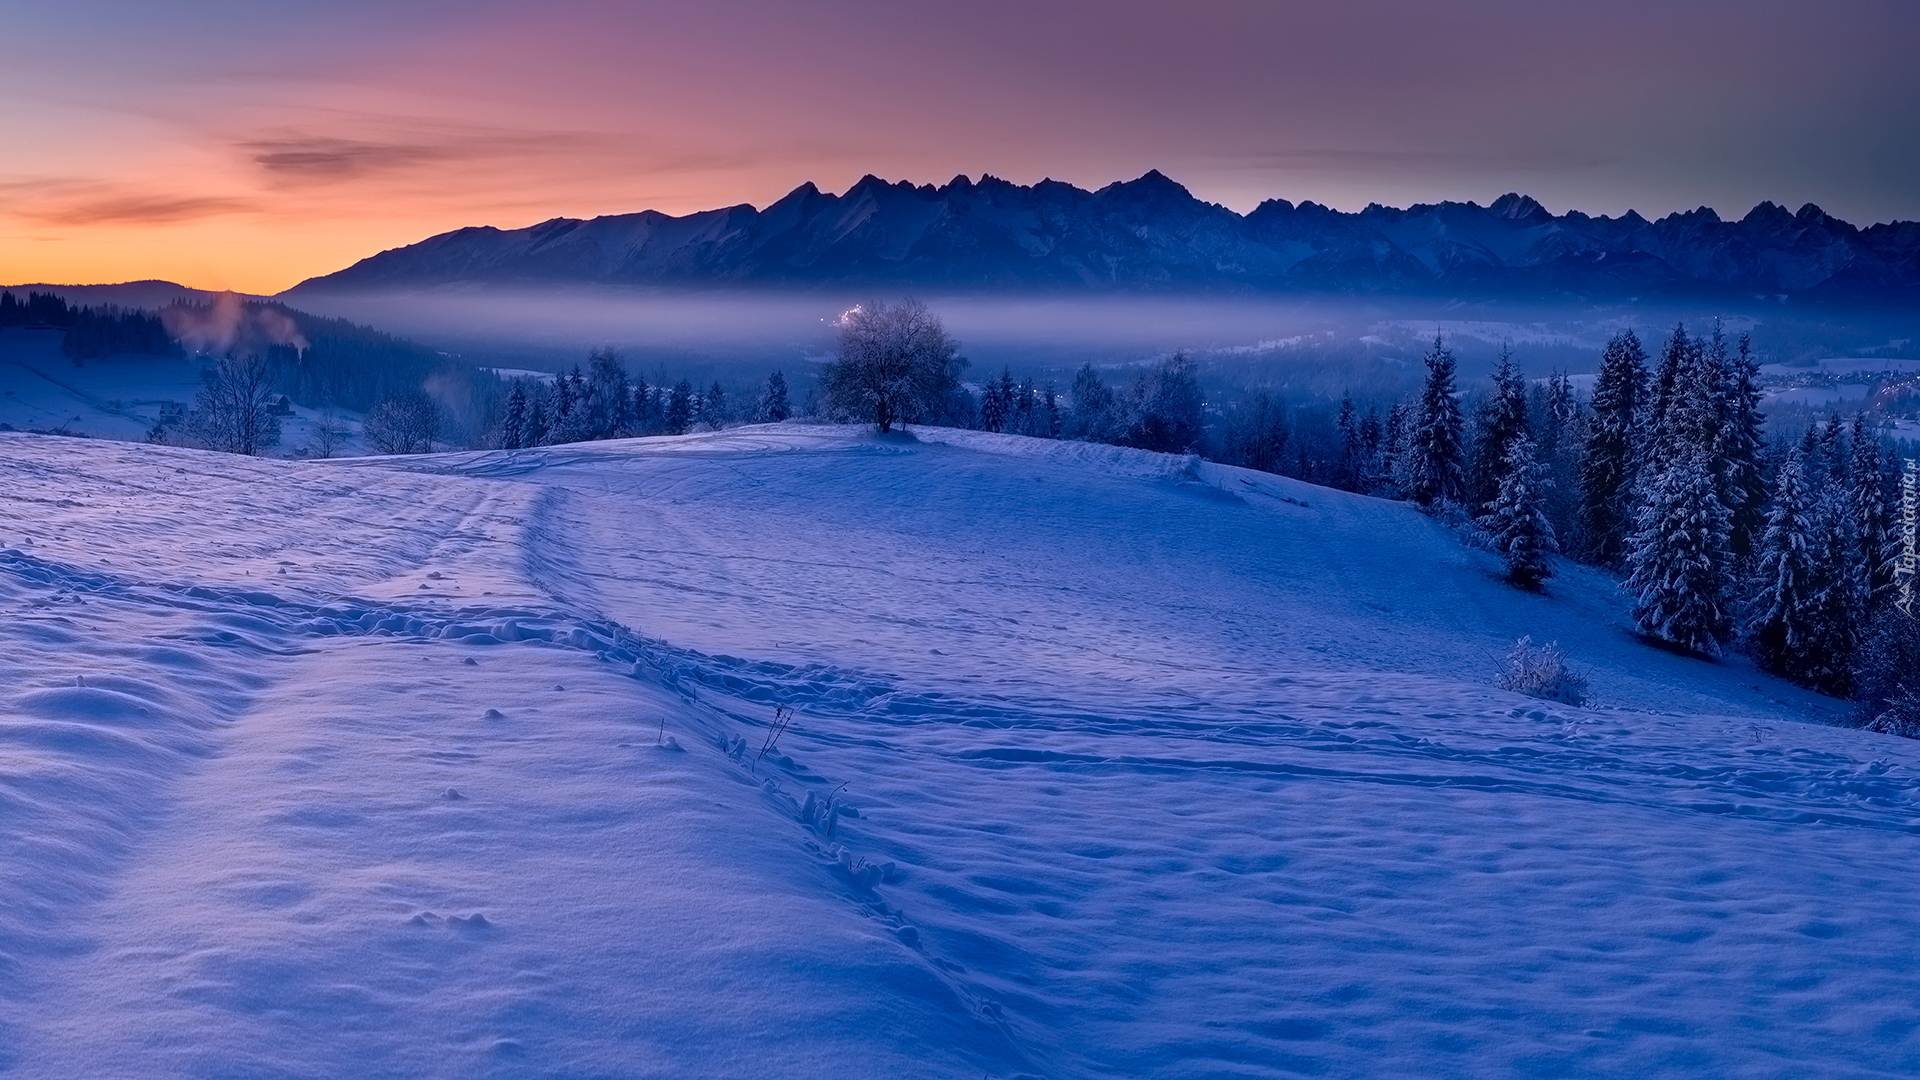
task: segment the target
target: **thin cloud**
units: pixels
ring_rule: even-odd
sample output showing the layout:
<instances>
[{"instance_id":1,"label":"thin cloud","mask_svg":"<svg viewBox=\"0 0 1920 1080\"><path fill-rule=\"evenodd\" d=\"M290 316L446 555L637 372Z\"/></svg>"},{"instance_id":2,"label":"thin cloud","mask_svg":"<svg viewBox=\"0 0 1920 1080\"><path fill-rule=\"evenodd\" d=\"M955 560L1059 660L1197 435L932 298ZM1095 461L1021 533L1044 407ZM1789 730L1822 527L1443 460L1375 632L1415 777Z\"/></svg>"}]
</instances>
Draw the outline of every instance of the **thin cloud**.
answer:
<instances>
[{"instance_id":1,"label":"thin cloud","mask_svg":"<svg viewBox=\"0 0 1920 1080\"><path fill-rule=\"evenodd\" d=\"M595 140L577 134L500 132L439 138L407 138L379 141L295 134L239 141L236 146L277 185L326 185L400 173L426 166L508 160L548 155L563 149L576 150Z\"/></svg>"},{"instance_id":2,"label":"thin cloud","mask_svg":"<svg viewBox=\"0 0 1920 1080\"><path fill-rule=\"evenodd\" d=\"M1240 167L1336 171L1371 171L1402 169L1449 171L1513 170L1552 171L1592 168L1610 163L1613 159L1602 156L1555 150L1504 154L1493 153L1333 149L1295 149L1240 155Z\"/></svg>"},{"instance_id":3,"label":"thin cloud","mask_svg":"<svg viewBox=\"0 0 1920 1080\"><path fill-rule=\"evenodd\" d=\"M253 211L257 207L251 200L217 196L166 196L137 194L89 200L25 213L19 216L44 224L78 226L112 224L148 225L168 224Z\"/></svg>"}]
</instances>

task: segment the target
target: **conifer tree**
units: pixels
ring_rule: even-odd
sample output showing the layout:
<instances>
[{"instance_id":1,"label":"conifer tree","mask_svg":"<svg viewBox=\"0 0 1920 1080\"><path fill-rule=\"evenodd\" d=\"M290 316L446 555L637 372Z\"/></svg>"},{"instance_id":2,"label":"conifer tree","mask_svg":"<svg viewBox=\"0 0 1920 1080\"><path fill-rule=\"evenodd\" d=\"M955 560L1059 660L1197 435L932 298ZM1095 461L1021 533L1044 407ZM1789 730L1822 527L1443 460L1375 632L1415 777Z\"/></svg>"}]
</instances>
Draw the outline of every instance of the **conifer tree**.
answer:
<instances>
[{"instance_id":1,"label":"conifer tree","mask_svg":"<svg viewBox=\"0 0 1920 1080\"><path fill-rule=\"evenodd\" d=\"M529 445L527 439L527 415L528 401L524 383L516 380L509 394L501 426L500 447L507 449L519 449Z\"/></svg>"},{"instance_id":2,"label":"conifer tree","mask_svg":"<svg viewBox=\"0 0 1920 1080\"><path fill-rule=\"evenodd\" d=\"M1044 400L1043 421L1045 430L1044 437L1051 439L1057 439L1062 435L1063 421L1055 385L1048 382L1043 389Z\"/></svg>"},{"instance_id":3,"label":"conifer tree","mask_svg":"<svg viewBox=\"0 0 1920 1080\"><path fill-rule=\"evenodd\" d=\"M1628 563L1630 573L1624 587L1635 596L1634 617L1642 632L1678 647L1715 654L1730 635L1728 553L1726 547L1728 516L1720 498L1707 453L1698 450L1652 475L1630 544Z\"/></svg>"},{"instance_id":4,"label":"conifer tree","mask_svg":"<svg viewBox=\"0 0 1920 1080\"><path fill-rule=\"evenodd\" d=\"M1408 498L1423 507L1459 498L1461 494L1462 418L1454 393L1455 359L1437 335L1425 358L1428 373L1409 435L1407 454Z\"/></svg>"},{"instance_id":5,"label":"conifer tree","mask_svg":"<svg viewBox=\"0 0 1920 1080\"><path fill-rule=\"evenodd\" d=\"M1603 566L1619 566L1634 523L1631 502L1638 456L1635 437L1646 388L1645 354L1636 336L1629 329L1609 340L1604 352L1591 403L1591 429L1580 474L1581 506L1588 556Z\"/></svg>"},{"instance_id":6,"label":"conifer tree","mask_svg":"<svg viewBox=\"0 0 1920 1080\"><path fill-rule=\"evenodd\" d=\"M1640 416L1640 430L1637 437L1640 469L1651 472L1663 469L1680 456L1673 444L1673 429L1669 414L1691 379L1697 348L1682 325L1677 325L1663 349L1649 389L1647 402Z\"/></svg>"},{"instance_id":7,"label":"conifer tree","mask_svg":"<svg viewBox=\"0 0 1920 1080\"><path fill-rule=\"evenodd\" d=\"M1805 684L1826 693L1844 697L1851 695L1853 669L1865 604L1858 584L1862 577L1859 559L1859 545L1850 515L1846 488L1832 488L1818 501L1813 541L1814 575L1811 630L1801 679Z\"/></svg>"},{"instance_id":8,"label":"conifer tree","mask_svg":"<svg viewBox=\"0 0 1920 1080\"><path fill-rule=\"evenodd\" d=\"M1335 424L1341 440L1341 457L1335 485L1351 491L1361 491L1360 477L1364 455L1358 416L1351 395L1347 394L1342 397Z\"/></svg>"},{"instance_id":9,"label":"conifer tree","mask_svg":"<svg viewBox=\"0 0 1920 1080\"><path fill-rule=\"evenodd\" d=\"M1850 435L1849 489L1848 493L1849 511L1859 547L1857 558L1858 587L1865 607L1870 610L1885 600L1893 584L1892 565L1886 554L1894 537L1893 508L1881 462L1881 441L1869 425L1863 411L1855 416Z\"/></svg>"},{"instance_id":10,"label":"conifer tree","mask_svg":"<svg viewBox=\"0 0 1920 1080\"><path fill-rule=\"evenodd\" d=\"M1756 664L1771 673L1790 676L1801 670L1813 635L1816 570L1809 542L1811 508L1801 461L1790 459L1782 465L1777 476L1772 507L1759 547L1754 604L1756 615L1747 630Z\"/></svg>"},{"instance_id":11,"label":"conifer tree","mask_svg":"<svg viewBox=\"0 0 1920 1080\"><path fill-rule=\"evenodd\" d=\"M778 422L788 419L791 415L791 410L787 384L782 371L776 370L769 377L767 389L762 401L761 414L767 421Z\"/></svg>"},{"instance_id":12,"label":"conifer tree","mask_svg":"<svg viewBox=\"0 0 1920 1080\"><path fill-rule=\"evenodd\" d=\"M1758 364L1748 335L1740 336L1735 354L1726 364L1725 410L1717 453L1723 462L1723 500L1730 510L1729 548L1738 563L1748 565L1755 556L1761 530L1765 527L1766 488L1762 458L1764 451L1764 416L1759 407L1761 395L1758 380Z\"/></svg>"},{"instance_id":13,"label":"conifer tree","mask_svg":"<svg viewBox=\"0 0 1920 1080\"><path fill-rule=\"evenodd\" d=\"M1513 363L1510 349L1503 348L1494 378L1494 391L1479 411L1476 438L1467 479L1467 501L1475 513L1483 512L1496 498L1507 467L1506 458L1511 447L1528 434L1528 425L1526 385Z\"/></svg>"},{"instance_id":14,"label":"conifer tree","mask_svg":"<svg viewBox=\"0 0 1920 1080\"><path fill-rule=\"evenodd\" d=\"M1547 484L1543 468L1534 457L1532 441L1523 435L1510 446L1496 496L1487 514L1479 520L1495 550L1504 557L1509 582L1522 589L1536 589L1553 573L1547 556L1558 550L1553 529L1542 509Z\"/></svg>"},{"instance_id":15,"label":"conifer tree","mask_svg":"<svg viewBox=\"0 0 1920 1080\"><path fill-rule=\"evenodd\" d=\"M658 421L658 404L653 391L644 376L634 375L631 403L629 409L635 434L650 434L656 429Z\"/></svg>"},{"instance_id":16,"label":"conifer tree","mask_svg":"<svg viewBox=\"0 0 1920 1080\"><path fill-rule=\"evenodd\" d=\"M725 392L721 384L716 379L701 400L701 420L714 430L720 430L730 418Z\"/></svg>"},{"instance_id":17,"label":"conifer tree","mask_svg":"<svg viewBox=\"0 0 1920 1080\"><path fill-rule=\"evenodd\" d=\"M526 447L536 447L548 444L549 428L547 422L550 394L546 387L536 382L531 384L527 397L526 427L522 445Z\"/></svg>"},{"instance_id":18,"label":"conifer tree","mask_svg":"<svg viewBox=\"0 0 1920 1080\"><path fill-rule=\"evenodd\" d=\"M982 429L993 432L999 432L1007 428L1012 419L1014 385L1010 370L1003 370L1002 376L988 381L983 390L980 412L980 421Z\"/></svg>"},{"instance_id":19,"label":"conifer tree","mask_svg":"<svg viewBox=\"0 0 1920 1080\"><path fill-rule=\"evenodd\" d=\"M1035 435L1035 395L1032 379L1028 377L1021 380L1015 391L1013 414L1014 418L1013 430L1024 435Z\"/></svg>"},{"instance_id":20,"label":"conifer tree","mask_svg":"<svg viewBox=\"0 0 1920 1080\"><path fill-rule=\"evenodd\" d=\"M693 392L690 383L683 378L670 392L666 406L665 425L670 434L678 435L685 434L693 421Z\"/></svg>"}]
</instances>

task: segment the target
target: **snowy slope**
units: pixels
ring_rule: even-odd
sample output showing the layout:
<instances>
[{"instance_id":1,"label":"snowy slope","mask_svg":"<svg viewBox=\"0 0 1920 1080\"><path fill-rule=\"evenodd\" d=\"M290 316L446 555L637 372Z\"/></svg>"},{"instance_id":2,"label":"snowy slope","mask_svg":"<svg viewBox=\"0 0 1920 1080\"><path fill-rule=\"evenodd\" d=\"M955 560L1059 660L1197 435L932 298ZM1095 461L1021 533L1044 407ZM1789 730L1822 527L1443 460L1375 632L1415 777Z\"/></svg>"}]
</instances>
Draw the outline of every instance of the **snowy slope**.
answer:
<instances>
[{"instance_id":1,"label":"snowy slope","mask_svg":"<svg viewBox=\"0 0 1920 1080\"><path fill-rule=\"evenodd\" d=\"M143 441L167 408L190 409L201 384L202 358L121 355L92 358L77 365L60 351L64 330L0 328L0 423L21 431L57 431L97 438ZM318 413L297 406L282 422L282 439L272 453L290 456L312 444ZM353 433L340 441L347 452L366 452L356 425L346 425Z\"/></svg>"},{"instance_id":2,"label":"snowy slope","mask_svg":"<svg viewBox=\"0 0 1920 1080\"><path fill-rule=\"evenodd\" d=\"M1405 507L1219 466L1119 449L935 429L888 441L847 429L779 425L714 434L502 452L312 464L254 461L158 447L0 434L0 1071L17 1076L1197 1077L1228 1076L1906 1076L1920 1067L1913 999L1920 747L1814 723L1834 706L1733 663L1703 664L1637 645L1609 580L1569 567L1544 599L1507 590L1488 561ZM1601 708L1569 709L1492 689L1493 658L1518 634L1561 641L1590 674ZM793 723L762 756L777 705Z\"/></svg>"}]
</instances>

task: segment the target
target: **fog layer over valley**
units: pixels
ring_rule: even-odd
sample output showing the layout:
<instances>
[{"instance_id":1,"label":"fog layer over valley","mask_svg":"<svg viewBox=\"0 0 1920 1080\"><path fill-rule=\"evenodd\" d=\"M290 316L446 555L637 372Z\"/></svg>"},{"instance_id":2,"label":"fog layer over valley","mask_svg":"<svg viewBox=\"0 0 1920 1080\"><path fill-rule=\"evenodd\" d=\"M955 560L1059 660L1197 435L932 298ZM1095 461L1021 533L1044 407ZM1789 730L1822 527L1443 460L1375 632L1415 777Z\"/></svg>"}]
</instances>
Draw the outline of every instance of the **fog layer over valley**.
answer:
<instances>
[{"instance_id":1,"label":"fog layer over valley","mask_svg":"<svg viewBox=\"0 0 1920 1080\"><path fill-rule=\"evenodd\" d=\"M1447 335L1470 378L1490 373L1503 346L1511 346L1516 363L1529 376L1593 372L1606 338L1629 326L1651 339L1681 321L1702 327L1719 317L1731 333L1751 329L1768 359L1791 363L1832 356L1920 357L1920 315L1909 312L1750 304L1653 302L1621 303L1442 302L1412 298L1096 296L1016 297L917 293L941 318L980 377L1010 366L1016 374L1065 382L1081 363L1124 369L1187 350L1219 389L1268 386L1338 398L1343 391L1399 393L1418 382L1419 357L1437 329ZM596 345L616 347L639 374L731 379L760 378L777 366L798 382L833 351L838 316L853 305L901 296L899 289L727 292L473 286L358 294L314 293L287 300L301 309L372 325L484 364L555 371L571 367Z\"/></svg>"}]
</instances>

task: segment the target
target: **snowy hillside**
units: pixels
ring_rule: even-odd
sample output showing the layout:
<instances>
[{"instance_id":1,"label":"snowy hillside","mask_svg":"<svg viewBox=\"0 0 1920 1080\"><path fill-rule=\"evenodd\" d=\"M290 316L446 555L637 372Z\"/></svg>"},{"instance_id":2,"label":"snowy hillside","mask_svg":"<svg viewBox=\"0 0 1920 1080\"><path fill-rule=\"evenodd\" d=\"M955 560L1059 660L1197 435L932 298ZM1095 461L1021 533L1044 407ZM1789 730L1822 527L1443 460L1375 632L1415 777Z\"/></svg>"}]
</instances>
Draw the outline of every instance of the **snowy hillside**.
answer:
<instances>
[{"instance_id":1,"label":"snowy hillside","mask_svg":"<svg viewBox=\"0 0 1920 1080\"><path fill-rule=\"evenodd\" d=\"M1407 507L1241 470L1124 449L933 429L886 441L853 429L776 425L701 435L414 458L292 464L133 444L0 434L0 1076L24 1077L1489 1077L1897 1077L1920 1072L1916 975L1920 743L1821 725L1838 707L1735 663L1707 664L1638 645L1611 580L1567 565L1546 598L1507 589L1492 561ZM1519 635L1560 642L1590 677L1599 707L1567 708L1493 689L1495 657Z\"/></svg>"},{"instance_id":2,"label":"snowy hillside","mask_svg":"<svg viewBox=\"0 0 1920 1080\"><path fill-rule=\"evenodd\" d=\"M0 423L20 431L61 431L94 438L142 441L169 409L183 412L192 407L201 384L202 358L140 355L97 357L77 364L61 353L62 330L8 327L0 330ZM296 406L282 421L282 437L275 453L290 454L311 444L318 415L312 410ZM340 438L343 445L363 453L367 449L355 425L342 425L353 433Z\"/></svg>"}]
</instances>

